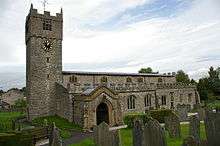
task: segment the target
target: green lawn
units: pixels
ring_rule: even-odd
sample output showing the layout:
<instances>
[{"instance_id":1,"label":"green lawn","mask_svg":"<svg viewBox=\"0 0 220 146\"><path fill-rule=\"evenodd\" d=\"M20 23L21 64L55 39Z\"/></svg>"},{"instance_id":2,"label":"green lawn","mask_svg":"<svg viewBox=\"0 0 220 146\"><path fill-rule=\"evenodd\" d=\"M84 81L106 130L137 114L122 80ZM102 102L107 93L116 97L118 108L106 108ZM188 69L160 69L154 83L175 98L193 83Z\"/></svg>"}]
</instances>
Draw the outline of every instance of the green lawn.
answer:
<instances>
[{"instance_id":1,"label":"green lawn","mask_svg":"<svg viewBox=\"0 0 220 146\"><path fill-rule=\"evenodd\" d=\"M168 133L166 133L166 135L168 146L181 146L183 139L187 137L189 132L189 125L187 124L185 125L181 125L181 132L182 138L177 139L173 138L169 138ZM130 129L122 129L120 132L121 136L121 140L122 146L132 146L132 130ZM76 144L72 144L71 146L95 146L95 145L92 139L87 139L85 140L80 143ZM200 130L201 134L200 135L202 139L206 139L205 132L205 128L204 124L201 124Z\"/></svg>"},{"instance_id":2,"label":"green lawn","mask_svg":"<svg viewBox=\"0 0 220 146\"><path fill-rule=\"evenodd\" d=\"M71 131L73 130L77 130L81 131L82 129L81 127L73 123L72 123L65 119L57 116L46 116L48 117L43 117L37 118L33 120L33 124L40 126L46 125L45 124L45 120L46 120L48 125L52 125L54 121L55 123L55 124L61 131L60 130L61 134L61 137L64 139L69 138L71 135Z\"/></svg>"},{"instance_id":3,"label":"green lawn","mask_svg":"<svg viewBox=\"0 0 220 146\"><path fill-rule=\"evenodd\" d=\"M92 141L94 140L87 138L89 139L86 139L79 143L70 145L71 146L95 146L94 142Z\"/></svg>"},{"instance_id":4,"label":"green lawn","mask_svg":"<svg viewBox=\"0 0 220 146\"><path fill-rule=\"evenodd\" d=\"M16 119L17 117L24 116L24 114L20 112L0 112L0 132L6 132L12 130L12 121Z\"/></svg>"}]
</instances>

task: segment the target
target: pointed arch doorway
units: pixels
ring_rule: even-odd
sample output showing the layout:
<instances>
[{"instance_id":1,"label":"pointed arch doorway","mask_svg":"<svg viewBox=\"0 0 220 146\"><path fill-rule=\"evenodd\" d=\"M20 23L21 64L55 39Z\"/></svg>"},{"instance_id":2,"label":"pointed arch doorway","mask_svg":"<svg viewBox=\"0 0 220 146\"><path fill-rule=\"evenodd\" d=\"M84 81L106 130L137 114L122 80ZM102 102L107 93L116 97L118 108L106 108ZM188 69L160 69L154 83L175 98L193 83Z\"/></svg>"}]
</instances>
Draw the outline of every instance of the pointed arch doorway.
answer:
<instances>
[{"instance_id":1,"label":"pointed arch doorway","mask_svg":"<svg viewBox=\"0 0 220 146\"><path fill-rule=\"evenodd\" d=\"M96 117L97 125L98 125L103 122L104 122L108 124L109 124L109 114L108 105L107 104L102 102L102 103L99 104L96 110Z\"/></svg>"}]
</instances>

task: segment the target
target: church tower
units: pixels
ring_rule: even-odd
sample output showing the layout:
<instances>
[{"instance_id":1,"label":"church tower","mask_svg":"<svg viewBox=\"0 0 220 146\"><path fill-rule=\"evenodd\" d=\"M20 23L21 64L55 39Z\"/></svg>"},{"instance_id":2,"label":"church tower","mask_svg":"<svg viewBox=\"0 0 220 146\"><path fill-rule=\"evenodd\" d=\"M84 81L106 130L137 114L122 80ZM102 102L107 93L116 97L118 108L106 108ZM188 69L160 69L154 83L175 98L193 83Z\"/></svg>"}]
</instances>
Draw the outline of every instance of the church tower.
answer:
<instances>
[{"instance_id":1,"label":"church tower","mask_svg":"<svg viewBox=\"0 0 220 146\"><path fill-rule=\"evenodd\" d=\"M26 29L25 33L26 49L26 81L28 106L28 110L29 120L32 120L34 118L43 116L54 115L56 112L56 90L55 83L62 83L62 50L63 28L63 15L61 9L61 13L57 13L56 16L51 16L50 12L44 11L44 14L39 14L36 9L34 9L32 3L31 6L30 11L26 19Z\"/></svg>"}]
</instances>

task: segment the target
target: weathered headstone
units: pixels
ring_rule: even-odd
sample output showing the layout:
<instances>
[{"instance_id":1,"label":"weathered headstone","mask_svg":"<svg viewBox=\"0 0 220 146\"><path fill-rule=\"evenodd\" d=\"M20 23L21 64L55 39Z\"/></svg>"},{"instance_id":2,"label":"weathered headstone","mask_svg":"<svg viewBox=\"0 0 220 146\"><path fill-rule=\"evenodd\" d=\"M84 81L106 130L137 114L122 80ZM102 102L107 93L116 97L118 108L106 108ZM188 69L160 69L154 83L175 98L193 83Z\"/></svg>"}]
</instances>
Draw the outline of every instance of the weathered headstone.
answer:
<instances>
[{"instance_id":1,"label":"weathered headstone","mask_svg":"<svg viewBox=\"0 0 220 146\"><path fill-rule=\"evenodd\" d=\"M189 130L189 135L194 137L194 138L199 144L200 138L200 122L198 116L199 115L193 115L188 119L190 119Z\"/></svg>"},{"instance_id":2,"label":"weathered headstone","mask_svg":"<svg viewBox=\"0 0 220 146\"><path fill-rule=\"evenodd\" d=\"M160 125L158 121L154 119L153 120L152 118L148 120L145 125L144 130L143 141L142 145L145 146L167 146L166 138L165 137L165 133L163 129Z\"/></svg>"},{"instance_id":3,"label":"weathered headstone","mask_svg":"<svg viewBox=\"0 0 220 146\"><path fill-rule=\"evenodd\" d=\"M199 146L199 144L195 139L193 136L190 136L186 138L183 140L183 142L182 146Z\"/></svg>"},{"instance_id":4,"label":"weathered headstone","mask_svg":"<svg viewBox=\"0 0 220 146\"><path fill-rule=\"evenodd\" d=\"M220 146L220 113L215 113L211 111L208 111L207 109L206 113L205 124L206 133L208 144L208 146Z\"/></svg>"},{"instance_id":5,"label":"weathered headstone","mask_svg":"<svg viewBox=\"0 0 220 146\"><path fill-rule=\"evenodd\" d=\"M143 138L143 122L141 120L137 119L134 120L133 135L133 146L142 146Z\"/></svg>"},{"instance_id":6,"label":"weathered headstone","mask_svg":"<svg viewBox=\"0 0 220 146\"><path fill-rule=\"evenodd\" d=\"M109 125L104 122L103 122L99 125L94 127L94 140L96 145L99 146L119 146L120 144L119 132L118 130L110 131L109 130Z\"/></svg>"},{"instance_id":7,"label":"weathered headstone","mask_svg":"<svg viewBox=\"0 0 220 146\"><path fill-rule=\"evenodd\" d=\"M178 116L176 114L172 114L172 115L165 117L165 128L168 132L170 137L173 138L177 138L181 137L180 121Z\"/></svg>"},{"instance_id":8,"label":"weathered headstone","mask_svg":"<svg viewBox=\"0 0 220 146\"><path fill-rule=\"evenodd\" d=\"M120 137L119 130L113 130L115 131L110 131L110 146L120 146Z\"/></svg>"},{"instance_id":9,"label":"weathered headstone","mask_svg":"<svg viewBox=\"0 0 220 146\"><path fill-rule=\"evenodd\" d=\"M55 125L55 123L53 123L53 126L51 134L49 140L49 146L62 146L62 141L60 137L59 130Z\"/></svg>"},{"instance_id":10,"label":"weathered headstone","mask_svg":"<svg viewBox=\"0 0 220 146\"><path fill-rule=\"evenodd\" d=\"M198 109L197 109L199 120L202 121L205 119L205 109L204 108L200 108Z\"/></svg>"},{"instance_id":11,"label":"weathered headstone","mask_svg":"<svg viewBox=\"0 0 220 146\"><path fill-rule=\"evenodd\" d=\"M188 119L188 112L189 108L188 110L189 107L186 105L182 105L178 104L177 107L176 111L180 119L180 121L187 121Z\"/></svg>"}]
</instances>

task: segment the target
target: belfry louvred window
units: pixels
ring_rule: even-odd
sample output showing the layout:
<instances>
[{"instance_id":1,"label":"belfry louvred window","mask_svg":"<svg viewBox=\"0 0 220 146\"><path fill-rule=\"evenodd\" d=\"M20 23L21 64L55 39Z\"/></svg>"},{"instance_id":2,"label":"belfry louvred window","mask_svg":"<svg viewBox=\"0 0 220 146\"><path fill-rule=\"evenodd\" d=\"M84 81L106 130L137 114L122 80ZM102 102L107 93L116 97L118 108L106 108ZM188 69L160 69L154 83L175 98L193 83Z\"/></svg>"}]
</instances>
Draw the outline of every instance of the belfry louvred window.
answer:
<instances>
[{"instance_id":1,"label":"belfry louvred window","mask_svg":"<svg viewBox=\"0 0 220 146\"><path fill-rule=\"evenodd\" d=\"M44 19L43 22L43 30L47 30L52 31L52 21L47 19Z\"/></svg>"}]
</instances>

